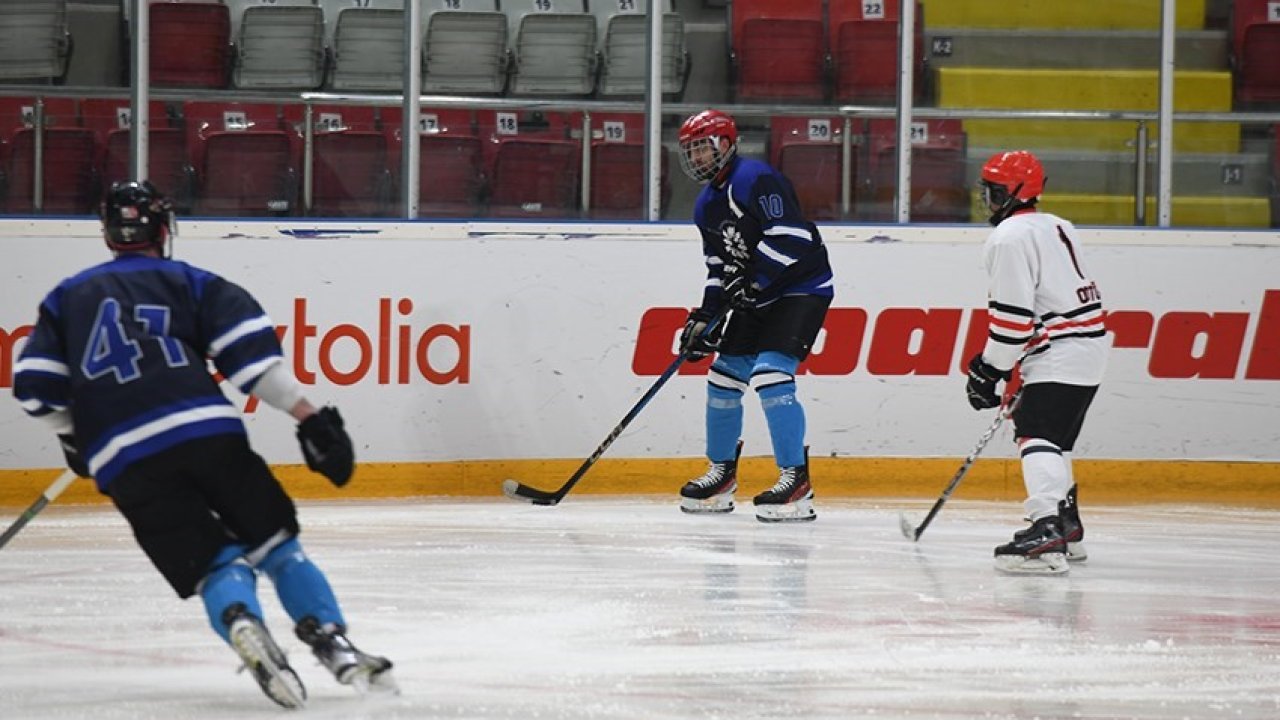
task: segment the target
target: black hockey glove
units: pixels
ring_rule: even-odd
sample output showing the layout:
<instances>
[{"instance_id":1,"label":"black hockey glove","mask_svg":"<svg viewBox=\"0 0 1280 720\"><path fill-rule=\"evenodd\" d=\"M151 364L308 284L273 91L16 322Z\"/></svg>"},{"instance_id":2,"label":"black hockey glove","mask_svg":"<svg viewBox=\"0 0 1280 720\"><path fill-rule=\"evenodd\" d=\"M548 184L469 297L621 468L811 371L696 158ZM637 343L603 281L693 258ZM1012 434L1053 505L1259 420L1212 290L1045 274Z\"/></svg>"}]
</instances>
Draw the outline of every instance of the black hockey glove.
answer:
<instances>
[{"instance_id":1,"label":"black hockey glove","mask_svg":"<svg viewBox=\"0 0 1280 720\"><path fill-rule=\"evenodd\" d=\"M342 487L349 481L354 469L354 453L351 439L344 429L344 423L337 409L332 407L323 407L316 413L307 418L299 424L297 434L307 466L313 471L322 474L336 486Z\"/></svg>"},{"instance_id":2,"label":"black hockey glove","mask_svg":"<svg viewBox=\"0 0 1280 720\"><path fill-rule=\"evenodd\" d=\"M707 325L712 318L712 314L699 309L690 312L680 337L680 351L686 355L688 360L695 362L701 360L717 349L720 341L723 322L719 323L710 332L706 332Z\"/></svg>"},{"instance_id":3,"label":"black hockey glove","mask_svg":"<svg viewBox=\"0 0 1280 720\"><path fill-rule=\"evenodd\" d=\"M726 301L734 310L749 310L755 308L758 300L757 293L750 280L749 274L744 270L738 270L735 272L726 274L724 283L724 290Z\"/></svg>"},{"instance_id":4,"label":"black hockey glove","mask_svg":"<svg viewBox=\"0 0 1280 720\"><path fill-rule=\"evenodd\" d=\"M976 410L982 410L996 407L1001 404L1001 398L996 389L997 382L1007 381L1012 374L1008 371L1001 371L985 361L980 352L971 359L969 364L966 391L970 405Z\"/></svg>"},{"instance_id":5,"label":"black hockey glove","mask_svg":"<svg viewBox=\"0 0 1280 720\"><path fill-rule=\"evenodd\" d=\"M80 452L76 444L74 436L70 434L59 434L58 436L67 466L78 476L82 478L90 478L91 474L86 461Z\"/></svg>"}]
</instances>

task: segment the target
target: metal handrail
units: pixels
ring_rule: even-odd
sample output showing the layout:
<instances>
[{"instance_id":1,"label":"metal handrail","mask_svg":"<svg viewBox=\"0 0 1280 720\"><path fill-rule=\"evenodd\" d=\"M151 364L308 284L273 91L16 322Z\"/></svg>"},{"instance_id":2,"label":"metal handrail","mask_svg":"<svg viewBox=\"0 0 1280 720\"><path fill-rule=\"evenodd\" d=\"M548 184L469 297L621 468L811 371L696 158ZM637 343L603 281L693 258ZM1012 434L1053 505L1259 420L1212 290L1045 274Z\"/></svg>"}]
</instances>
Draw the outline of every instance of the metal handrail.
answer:
<instances>
[{"instance_id":1,"label":"metal handrail","mask_svg":"<svg viewBox=\"0 0 1280 720\"><path fill-rule=\"evenodd\" d=\"M310 119L312 106L319 103L358 106L383 106L403 104L403 95L318 92L293 92L153 89L149 98L162 101L219 101L301 103L305 105L303 176L303 212L310 213L313 172L313 123ZM480 98L444 95L420 95L421 107L438 108L515 110L584 113L581 140L584 144L582 210L590 210L590 118L592 113L621 112L643 114L647 106L641 101L560 100L525 98ZM1105 121L1135 122L1137 174L1145 173L1147 123L1159 121L1159 112L1132 110L1022 110L991 108L968 108L964 109L915 107L911 120L958 119ZM850 167L853 143L852 122L858 119L897 118L894 107L861 105L806 106L765 104L721 104L716 107L738 117L765 116L798 117L842 117L841 151L845 167ZM0 87L0 97L14 96L35 97L40 109L45 97L129 99L130 90L40 85L8 85ZM1280 112L1173 112L1174 122L1280 123ZM707 108L704 103L670 103L663 105L663 114L684 116ZM848 172L842 174L841 213L847 216L852 202L852 179ZM36 162L34 197L38 204L43 184L42 163ZM1135 197L1135 222L1144 221L1145 202ZM1140 176L1135 178L1135 190L1145 193L1146 181ZM38 157L44 147L38 133L36 148ZM1171 172L1170 168L1160 167L1159 173Z\"/></svg>"}]
</instances>

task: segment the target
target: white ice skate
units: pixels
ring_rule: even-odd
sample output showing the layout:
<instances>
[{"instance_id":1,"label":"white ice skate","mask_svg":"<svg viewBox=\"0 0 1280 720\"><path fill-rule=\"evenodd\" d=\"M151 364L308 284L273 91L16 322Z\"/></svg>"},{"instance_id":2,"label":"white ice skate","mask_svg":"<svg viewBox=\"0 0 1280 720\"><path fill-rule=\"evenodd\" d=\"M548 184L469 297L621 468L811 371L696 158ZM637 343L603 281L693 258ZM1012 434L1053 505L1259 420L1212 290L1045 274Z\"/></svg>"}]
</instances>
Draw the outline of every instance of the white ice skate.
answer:
<instances>
[{"instance_id":1,"label":"white ice skate","mask_svg":"<svg viewBox=\"0 0 1280 720\"><path fill-rule=\"evenodd\" d=\"M288 664L285 656L260 621L241 606L237 606L239 611L228 610L232 616L229 627L231 645L266 695L277 704L290 709L304 708L306 691L297 675Z\"/></svg>"}]
</instances>

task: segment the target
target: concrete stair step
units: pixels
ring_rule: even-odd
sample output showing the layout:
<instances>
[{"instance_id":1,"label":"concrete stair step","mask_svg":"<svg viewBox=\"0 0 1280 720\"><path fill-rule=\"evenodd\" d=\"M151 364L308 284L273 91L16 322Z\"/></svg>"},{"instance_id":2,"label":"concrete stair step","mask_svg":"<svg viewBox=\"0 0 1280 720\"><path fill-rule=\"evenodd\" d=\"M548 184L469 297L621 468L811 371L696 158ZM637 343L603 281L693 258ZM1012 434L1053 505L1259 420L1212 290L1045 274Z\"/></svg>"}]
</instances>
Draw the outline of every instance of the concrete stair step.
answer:
<instances>
[{"instance_id":1,"label":"concrete stair step","mask_svg":"<svg viewBox=\"0 0 1280 720\"><path fill-rule=\"evenodd\" d=\"M1155 70L1029 69L953 67L938 69L938 107L959 109L972 108L1107 111L1154 111L1158 103L1158 74ZM965 125L970 144L978 146L1023 146L1088 150L1123 151L1135 141L1136 122L1124 120L998 120L966 120ZM1216 71L1176 71L1174 81L1174 106L1177 111L1230 111L1232 95L1231 73ZM1175 149L1179 152L1236 153L1240 148L1240 126L1235 123L1182 123L1175 127Z\"/></svg>"},{"instance_id":2,"label":"concrete stair step","mask_svg":"<svg viewBox=\"0 0 1280 720\"><path fill-rule=\"evenodd\" d=\"M1271 188L1270 161L1265 153L1218 154L1214 153L1183 153L1174 155L1173 189L1174 195L1267 198ZM1048 178L1047 189L1058 193L1132 194L1135 186L1135 157L1133 153L1080 152L1029 148L1044 164ZM986 148L970 145L966 157L966 177L977 178L985 161L1004 148ZM1147 189L1149 193L1154 191L1156 180L1156 152L1153 148L1148 155Z\"/></svg>"},{"instance_id":3,"label":"concrete stair step","mask_svg":"<svg viewBox=\"0 0 1280 720\"><path fill-rule=\"evenodd\" d=\"M1158 67L1161 47L1157 30L1064 30L1031 28L1012 33L1005 29L930 26L925 29L925 50L931 67L992 67L1012 69L1035 68L1116 69L1154 69ZM1224 70L1228 68L1229 38L1226 30L1186 30L1178 33L1175 42L1175 63L1180 70Z\"/></svg>"},{"instance_id":4,"label":"concrete stair step","mask_svg":"<svg viewBox=\"0 0 1280 720\"><path fill-rule=\"evenodd\" d=\"M1172 199L1172 224L1179 227L1242 227L1265 228L1270 226L1271 210L1269 198L1260 198L1175 195ZM1105 225L1132 226L1134 218L1134 205L1132 196L1095 194L1054 194L1046 192L1042 200L1042 207L1079 225ZM1155 198L1148 196L1146 206L1146 225L1151 226L1157 223ZM985 215L974 217L975 221L985 221Z\"/></svg>"},{"instance_id":5,"label":"concrete stair step","mask_svg":"<svg viewBox=\"0 0 1280 720\"><path fill-rule=\"evenodd\" d=\"M1023 30L1033 28L1080 29L1156 29L1160 27L1162 0L1074 0L1070 2L1046 2L1042 0L1005 0L1001 2L986 0L923 0L925 26L948 27L978 27ZM1206 0L1179 0L1176 9L1176 25L1179 30L1201 29L1205 26Z\"/></svg>"}]
</instances>

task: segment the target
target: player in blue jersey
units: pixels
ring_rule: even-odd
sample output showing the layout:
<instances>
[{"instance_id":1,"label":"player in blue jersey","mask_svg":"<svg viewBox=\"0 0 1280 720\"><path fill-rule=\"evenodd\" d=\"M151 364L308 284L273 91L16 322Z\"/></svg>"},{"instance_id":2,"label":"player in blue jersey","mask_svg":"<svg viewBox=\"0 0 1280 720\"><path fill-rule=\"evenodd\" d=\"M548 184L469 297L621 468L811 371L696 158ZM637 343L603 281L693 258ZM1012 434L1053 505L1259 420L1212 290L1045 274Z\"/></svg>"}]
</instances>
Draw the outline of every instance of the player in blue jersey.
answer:
<instances>
[{"instance_id":1,"label":"player in blue jersey","mask_svg":"<svg viewBox=\"0 0 1280 720\"><path fill-rule=\"evenodd\" d=\"M266 628L255 588L259 572L269 577L300 638L340 682L360 689L395 689L389 660L358 651L346 636L346 622L324 573L303 553L294 503L260 456L251 449L240 413L223 395L207 367L207 359L236 387L291 415L299 422L297 434L308 466L342 487L355 470L352 444L336 408L312 406L284 360L273 324L250 293L211 272L168 258L174 223L172 206L148 181L114 184L101 208L105 241L115 258L62 281L40 303L38 320L14 368L14 394L27 413L45 422L59 437L69 466L82 477L92 477L130 524L139 545L181 598L200 594L213 629L236 651L268 697L284 707L302 707L307 693Z\"/></svg>"},{"instance_id":2,"label":"player in blue jersey","mask_svg":"<svg viewBox=\"0 0 1280 720\"><path fill-rule=\"evenodd\" d=\"M768 164L737 155L737 128L730 115L709 109L688 118L679 131L680 159L685 173L704 186L696 202L693 219L701 234L707 275L701 304L689 314L680 342L693 360L718 351L708 376L706 412L706 452L710 463L707 471L681 488L681 509L690 513L732 512L737 484L737 464L743 420L743 398L748 387L757 391L767 422L779 475L776 484L753 498L758 520L769 522L814 520L815 514L805 443L805 414L796 394L795 373L809 353L833 298L833 277L826 250L816 226L804 218L790 181ZM710 320L727 302L733 309L726 323L703 335Z\"/></svg>"}]
</instances>

